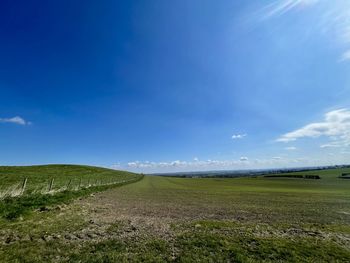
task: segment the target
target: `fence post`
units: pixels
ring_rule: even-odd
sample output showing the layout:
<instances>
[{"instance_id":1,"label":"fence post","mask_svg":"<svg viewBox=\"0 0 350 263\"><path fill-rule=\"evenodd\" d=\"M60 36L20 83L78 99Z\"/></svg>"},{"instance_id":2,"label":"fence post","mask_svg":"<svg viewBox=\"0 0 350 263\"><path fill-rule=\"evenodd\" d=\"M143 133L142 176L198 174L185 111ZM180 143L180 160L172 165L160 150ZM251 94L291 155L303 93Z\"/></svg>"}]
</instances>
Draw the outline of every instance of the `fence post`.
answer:
<instances>
[{"instance_id":1,"label":"fence post","mask_svg":"<svg viewBox=\"0 0 350 263\"><path fill-rule=\"evenodd\" d=\"M52 190L52 189L54 181L54 178L52 178L49 185L49 190L48 188L49 192Z\"/></svg>"},{"instance_id":2,"label":"fence post","mask_svg":"<svg viewBox=\"0 0 350 263\"><path fill-rule=\"evenodd\" d=\"M67 189L68 189L71 183L72 179L70 179L67 185Z\"/></svg>"},{"instance_id":3,"label":"fence post","mask_svg":"<svg viewBox=\"0 0 350 263\"><path fill-rule=\"evenodd\" d=\"M20 192L21 196L24 192L26 187L27 182L27 178L25 178L22 184L21 193Z\"/></svg>"}]
</instances>

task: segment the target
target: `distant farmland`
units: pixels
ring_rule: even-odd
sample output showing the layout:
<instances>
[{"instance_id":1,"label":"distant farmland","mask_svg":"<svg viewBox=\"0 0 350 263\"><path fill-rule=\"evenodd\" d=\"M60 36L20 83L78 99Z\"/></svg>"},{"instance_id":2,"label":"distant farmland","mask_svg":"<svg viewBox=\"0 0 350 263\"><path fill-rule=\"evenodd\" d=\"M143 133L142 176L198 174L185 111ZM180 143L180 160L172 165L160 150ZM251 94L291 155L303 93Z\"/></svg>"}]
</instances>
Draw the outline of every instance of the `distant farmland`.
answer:
<instances>
[{"instance_id":1,"label":"distant farmland","mask_svg":"<svg viewBox=\"0 0 350 263\"><path fill-rule=\"evenodd\" d=\"M339 165L335 166L309 167L297 168L269 169L265 169L257 170L259 169L249 170L234 170L204 171L188 172L166 173L160 173L150 174L152 175L169 177L190 178L227 178L248 177L263 176L267 177L272 176L270 177L276 176L283 177L283 173L287 177L297 173L297 177L302 175L306 171L305 176L313 175L309 172L315 171L314 176L320 171L326 170L327 171L336 169L338 171L346 171L350 170L350 165ZM350 177L350 173L345 172L340 174L343 178Z\"/></svg>"}]
</instances>

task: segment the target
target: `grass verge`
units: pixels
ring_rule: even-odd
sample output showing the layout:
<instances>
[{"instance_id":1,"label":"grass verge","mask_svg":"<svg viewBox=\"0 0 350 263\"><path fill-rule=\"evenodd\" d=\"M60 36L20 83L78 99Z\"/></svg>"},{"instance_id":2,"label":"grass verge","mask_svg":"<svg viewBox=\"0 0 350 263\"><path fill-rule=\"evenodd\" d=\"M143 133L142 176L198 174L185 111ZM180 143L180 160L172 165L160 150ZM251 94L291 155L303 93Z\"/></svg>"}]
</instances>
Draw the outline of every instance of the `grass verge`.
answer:
<instances>
[{"instance_id":1,"label":"grass verge","mask_svg":"<svg viewBox=\"0 0 350 263\"><path fill-rule=\"evenodd\" d=\"M135 178L135 180L127 182L101 186L95 186L74 191L67 190L53 194L33 194L16 197L8 197L0 201L0 217L10 220L16 219L27 214L30 210L37 209L45 210L49 206L56 205L64 203L67 204L72 200L81 197L86 196L95 192L103 191L113 187L121 186L132 182L136 182L142 179L144 177L140 175L139 177Z\"/></svg>"}]
</instances>

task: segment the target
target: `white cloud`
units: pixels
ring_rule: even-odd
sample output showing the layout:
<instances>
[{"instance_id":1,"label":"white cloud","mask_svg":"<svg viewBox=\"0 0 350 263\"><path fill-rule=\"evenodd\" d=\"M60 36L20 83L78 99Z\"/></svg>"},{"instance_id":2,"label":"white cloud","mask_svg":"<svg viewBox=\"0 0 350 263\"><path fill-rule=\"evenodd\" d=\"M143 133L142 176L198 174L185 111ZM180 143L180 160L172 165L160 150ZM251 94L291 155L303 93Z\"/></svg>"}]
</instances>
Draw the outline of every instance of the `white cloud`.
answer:
<instances>
[{"instance_id":1,"label":"white cloud","mask_svg":"<svg viewBox=\"0 0 350 263\"><path fill-rule=\"evenodd\" d=\"M284 149L289 151L293 151L297 149L296 147L292 146L288 147L285 147Z\"/></svg>"},{"instance_id":2,"label":"white cloud","mask_svg":"<svg viewBox=\"0 0 350 263\"><path fill-rule=\"evenodd\" d=\"M311 123L301 128L291 132L285 134L276 140L282 142L289 142L294 141L298 139L305 138L317 138L323 136L328 137L332 142L320 146L323 148L329 147L346 146L350 145L350 109L340 109L326 113L324 117L324 121L320 122Z\"/></svg>"},{"instance_id":3,"label":"white cloud","mask_svg":"<svg viewBox=\"0 0 350 263\"><path fill-rule=\"evenodd\" d=\"M0 118L0 123L11 123L19 125L29 125L32 123L25 120L21 117L19 116L15 116L17 117L7 118Z\"/></svg>"},{"instance_id":4,"label":"white cloud","mask_svg":"<svg viewBox=\"0 0 350 263\"><path fill-rule=\"evenodd\" d=\"M127 165L129 167L138 167L138 163L140 162L137 161L135 162L128 162Z\"/></svg>"},{"instance_id":5,"label":"white cloud","mask_svg":"<svg viewBox=\"0 0 350 263\"><path fill-rule=\"evenodd\" d=\"M229 169L237 167L241 168L249 164L247 157L242 157L238 160L213 160L209 159L205 161L199 160L199 159L191 161L182 161L178 160L169 162L151 162L147 161L143 162L137 161L126 163L126 167L134 170L135 169L164 170L188 170L219 169ZM118 169L120 166L118 164Z\"/></svg>"},{"instance_id":6,"label":"white cloud","mask_svg":"<svg viewBox=\"0 0 350 263\"><path fill-rule=\"evenodd\" d=\"M330 144L326 144L320 145L320 148L331 148L342 147L340 145L336 144L328 143Z\"/></svg>"},{"instance_id":7,"label":"white cloud","mask_svg":"<svg viewBox=\"0 0 350 263\"><path fill-rule=\"evenodd\" d=\"M248 135L246 134L234 134L234 136L233 134L231 138L234 139L242 139Z\"/></svg>"}]
</instances>

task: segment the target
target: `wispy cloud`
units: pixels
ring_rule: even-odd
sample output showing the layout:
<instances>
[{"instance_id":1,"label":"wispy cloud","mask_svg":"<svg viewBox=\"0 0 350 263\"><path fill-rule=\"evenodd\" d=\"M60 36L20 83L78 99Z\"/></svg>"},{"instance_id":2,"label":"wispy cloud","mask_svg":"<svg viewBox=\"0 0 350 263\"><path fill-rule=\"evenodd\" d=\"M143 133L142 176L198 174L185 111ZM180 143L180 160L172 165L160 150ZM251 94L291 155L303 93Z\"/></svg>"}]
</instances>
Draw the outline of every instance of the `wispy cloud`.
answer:
<instances>
[{"instance_id":1,"label":"wispy cloud","mask_svg":"<svg viewBox=\"0 0 350 263\"><path fill-rule=\"evenodd\" d=\"M295 8L302 8L310 6L315 4L319 1L317 0L279 0L281 1L276 1L270 4L265 7L265 11L264 18L269 18L273 16L280 15L282 15L287 12Z\"/></svg>"},{"instance_id":2,"label":"wispy cloud","mask_svg":"<svg viewBox=\"0 0 350 263\"><path fill-rule=\"evenodd\" d=\"M285 134L277 139L278 142L289 142L294 141L298 139L305 138L317 138L323 136L328 137L332 142L320 146L323 148L329 147L346 146L350 145L350 109L340 109L326 113L322 122L311 123L301 128Z\"/></svg>"},{"instance_id":3,"label":"wispy cloud","mask_svg":"<svg viewBox=\"0 0 350 263\"><path fill-rule=\"evenodd\" d=\"M323 1L317 0L277 0L265 6L262 11L262 19L268 19L284 15L292 10L299 10L310 9L318 7L319 12L318 16L318 21L313 21L313 26L318 29L323 34L327 35L336 42L339 48L343 49L342 53L339 59L340 62L350 61L350 0L345 0Z\"/></svg>"},{"instance_id":4,"label":"wispy cloud","mask_svg":"<svg viewBox=\"0 0 350 263\"><path fill-rule=\"evenodd\" d=\"M340 59L340 62L350 60L350 50L346 51L345 51L342 55Z\"/></svg>"},{"instance_id":5,"label":"wispy cloud","mask_svg":"<svg viewBox=\"0 0 350 263\"><path fill-rule=\"evenodd\" d=\"M285 147L284 149L289 151L293 151L297 149L296 147L292 146L288 147Z\"/></svg>"},{"instance_id":6,"label":"wispy cloud","mask_svg":"<svg viewBox=\"0 0 350 263\"><path fill-rule=\"evenodd\" d=\"M336 144L330 143L328 144L324 144L320 145L320 148L334 148L341 147L341 145L334 143Z\"/></svg>"},{"instance_id":7,"label":"wispy cloud","mask_svg":"<svg viewBox=\"0 0 350 263\"><path fill-rule=\"evenodd\" d=\"M234 134L234 136L233 134L231 138L234 139L242 139L248 135L246 134Z\"/></svg>"},{"instance_id":8,"label":"wispy cloud","mask_svg":"<svg viewBox=\"0 0 350 263\"><path fill-rule=\"evenodd\" d=\"M15 116L17 117L7 118L0 118L0 123L11 123L19 125L29 125L32 123L25 120L21 117L19 116Z\"/></svg>"}]
</instances>

